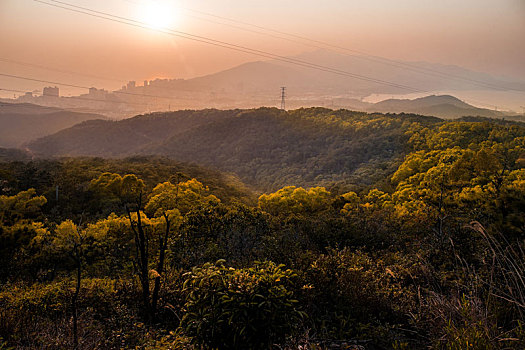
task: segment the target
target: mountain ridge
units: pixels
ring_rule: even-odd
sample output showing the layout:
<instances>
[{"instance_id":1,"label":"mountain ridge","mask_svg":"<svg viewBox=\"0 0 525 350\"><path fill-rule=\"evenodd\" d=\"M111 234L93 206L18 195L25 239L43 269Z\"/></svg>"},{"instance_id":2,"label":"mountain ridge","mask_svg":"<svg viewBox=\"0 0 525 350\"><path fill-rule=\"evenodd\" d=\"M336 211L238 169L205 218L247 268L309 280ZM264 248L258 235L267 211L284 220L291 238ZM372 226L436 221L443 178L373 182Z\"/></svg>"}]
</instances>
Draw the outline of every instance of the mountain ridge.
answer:
<instances>
[{"instance_id":1,"label":"mountain ridge","mask_svg":"<svg viewBox=\"0 0 525 350\"><path fill-rule=\"evenodd\" d=\"M127 120L86 122L32 142L27 147L41 157L87 156L118 158L136 155L151 155L168 157L179 161L188 162L238 175L245 183L260 189L274 189L289 184L331 183L341 181L368 183L381 176L404 152L407 126L416 121L424 124L440 122L439 118L409 115L388 115L321 108L311 108L288 111L265 107L256 109L220 111L216 110L171 112L160 114L138 116Z\"/></svg>"},{"instance_id":2,"label":"mountain ridge","mask_svg":"<svg viewBox=\"0 0 525 350\"><path fill-rule=\"evenodd\" d=\"M430 95L424 97L413 99L389 99L378 102L369 106L365 110L369 112L396 113L413 113L417 114L435 116L448 119L453 118L459 118L465 116L477 116L493 118L496 117L505 117L504 113L487 109L475 107L451 95Z\"/></svg>"}]
</instances>

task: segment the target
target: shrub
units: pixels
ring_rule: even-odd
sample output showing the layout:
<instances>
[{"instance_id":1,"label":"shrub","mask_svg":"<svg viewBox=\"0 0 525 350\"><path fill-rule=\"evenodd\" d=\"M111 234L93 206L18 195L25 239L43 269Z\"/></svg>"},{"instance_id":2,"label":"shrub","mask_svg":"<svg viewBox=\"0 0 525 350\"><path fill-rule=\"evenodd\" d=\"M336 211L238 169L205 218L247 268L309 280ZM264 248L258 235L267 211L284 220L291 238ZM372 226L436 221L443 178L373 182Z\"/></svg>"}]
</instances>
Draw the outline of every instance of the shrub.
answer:
<instances>
[{"instance_id":1,"label":"shrub","mask_svg":"<svg viewBox=\"0 0 525 350\"><path fill-rule=\"evenodd\" d=\"M293 333L303 316L302 312L298 310L291 289L295 274L291 269L284 270L282 265L277 265L271 262L256 263L253 267L242 269L226 268L221 260L214 264L206 264L189 272L184 285L184 291L186 295L185 312L182 322L182 327L187 334L192 337L195 344L208 348L235 349L245 348L254 349L268 349L273 343L282 343Z\"/></svg>"}]
</instances>

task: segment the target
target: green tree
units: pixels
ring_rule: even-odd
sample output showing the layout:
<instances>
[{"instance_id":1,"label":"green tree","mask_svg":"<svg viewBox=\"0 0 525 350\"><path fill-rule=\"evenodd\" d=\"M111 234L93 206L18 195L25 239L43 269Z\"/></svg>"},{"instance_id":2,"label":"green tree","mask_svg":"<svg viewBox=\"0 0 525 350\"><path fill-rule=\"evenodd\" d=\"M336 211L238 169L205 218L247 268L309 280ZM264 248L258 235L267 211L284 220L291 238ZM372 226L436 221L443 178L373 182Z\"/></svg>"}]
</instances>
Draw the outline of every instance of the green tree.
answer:
<instances>
[{"instance_id":1,"label":"green tree","mask_svg":"<svg viewBox=\"0 0 525 350\"><path fill-rule=\"evenodd\" d=\"M8 226L25 219L34 219L40 215L42 206L48 202L44 196L36 196L36 189L31 189L20 192L13 196L0 195L0 223L3 225Z\"/></svg>"},{"instance_id":2,"label":"green tree","mask_svg":"<svg viewBox=\"0 0 525 350\"><path fill-rule=\"evenodd\" d=\"M329 191L328 191L323 187L314 187L309 189L305 189L301 187L288 186L270 194L264 194L259 197L259 207L263 210L273 215L286 214L301 214L305 215L312 214L318 214L328 209L333 199Z\"/></svg>"}]
</instances>

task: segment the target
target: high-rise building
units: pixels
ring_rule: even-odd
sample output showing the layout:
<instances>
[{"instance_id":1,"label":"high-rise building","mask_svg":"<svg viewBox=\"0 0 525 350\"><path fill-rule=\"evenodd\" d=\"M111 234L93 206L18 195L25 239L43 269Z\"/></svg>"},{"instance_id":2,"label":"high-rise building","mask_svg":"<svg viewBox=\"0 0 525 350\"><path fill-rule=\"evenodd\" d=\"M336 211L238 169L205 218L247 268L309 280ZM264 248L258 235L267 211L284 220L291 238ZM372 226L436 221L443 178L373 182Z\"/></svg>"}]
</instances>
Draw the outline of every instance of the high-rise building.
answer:
<instances>
[{"instance_id":1,"label":"high-rise building","mask_svg":"<svg viewBox=\"0 0 525 350\"><path fill-rule=\"evenodd\" d=\"M95 98L105 98L108 92L106 90L102 89L98 89L94 87L90 87L92 88L89 88L89 96Z\"/></svg>"},{"instance_id":2,"label":"high-rise building","mask_svg":"<svg viewBox=\"0 0 525 350\"><path fill-rule=\"evenodd\" d=\"M56 87L44 87L43 92L43 96L55 97L59 97L59 88L55 86Z\"/></svg>"}]
</instances>

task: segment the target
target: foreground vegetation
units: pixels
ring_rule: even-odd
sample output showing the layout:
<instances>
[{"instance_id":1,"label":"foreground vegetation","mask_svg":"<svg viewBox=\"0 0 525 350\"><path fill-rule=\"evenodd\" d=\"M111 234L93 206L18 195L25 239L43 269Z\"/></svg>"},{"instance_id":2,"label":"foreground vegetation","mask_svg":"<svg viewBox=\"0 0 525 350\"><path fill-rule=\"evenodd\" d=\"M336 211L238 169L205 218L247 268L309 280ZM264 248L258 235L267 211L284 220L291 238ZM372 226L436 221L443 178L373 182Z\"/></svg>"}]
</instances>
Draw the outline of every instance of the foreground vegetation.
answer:
<instances>
[{"instance_id":1,"label":"foreground vegetation","mask_svg":"<svg viewBox=\"0 0 525 350\"><path fill-rule=\"evenodd\" d=\"M1 164L0 229L0 348L101 349L133 348L146 349L240 349L299 348L321 349L363 347L367 349L523 349L525 345L524 313L525 307L525 128L521 125L474 120L447 122L400 118L405 154L392 171L381 165L382 178L347 187L347 183L307 188L288 186L257 197L232 176L160 159L137 158L124 160L81 159ZM347 126L354 129L359 121L369 129L375 118L362 115ZM336 116L312 116L316 123L344 123ZM380 130L390 127L385 117L374 127Z\"/></svg>"}]
</instances>

